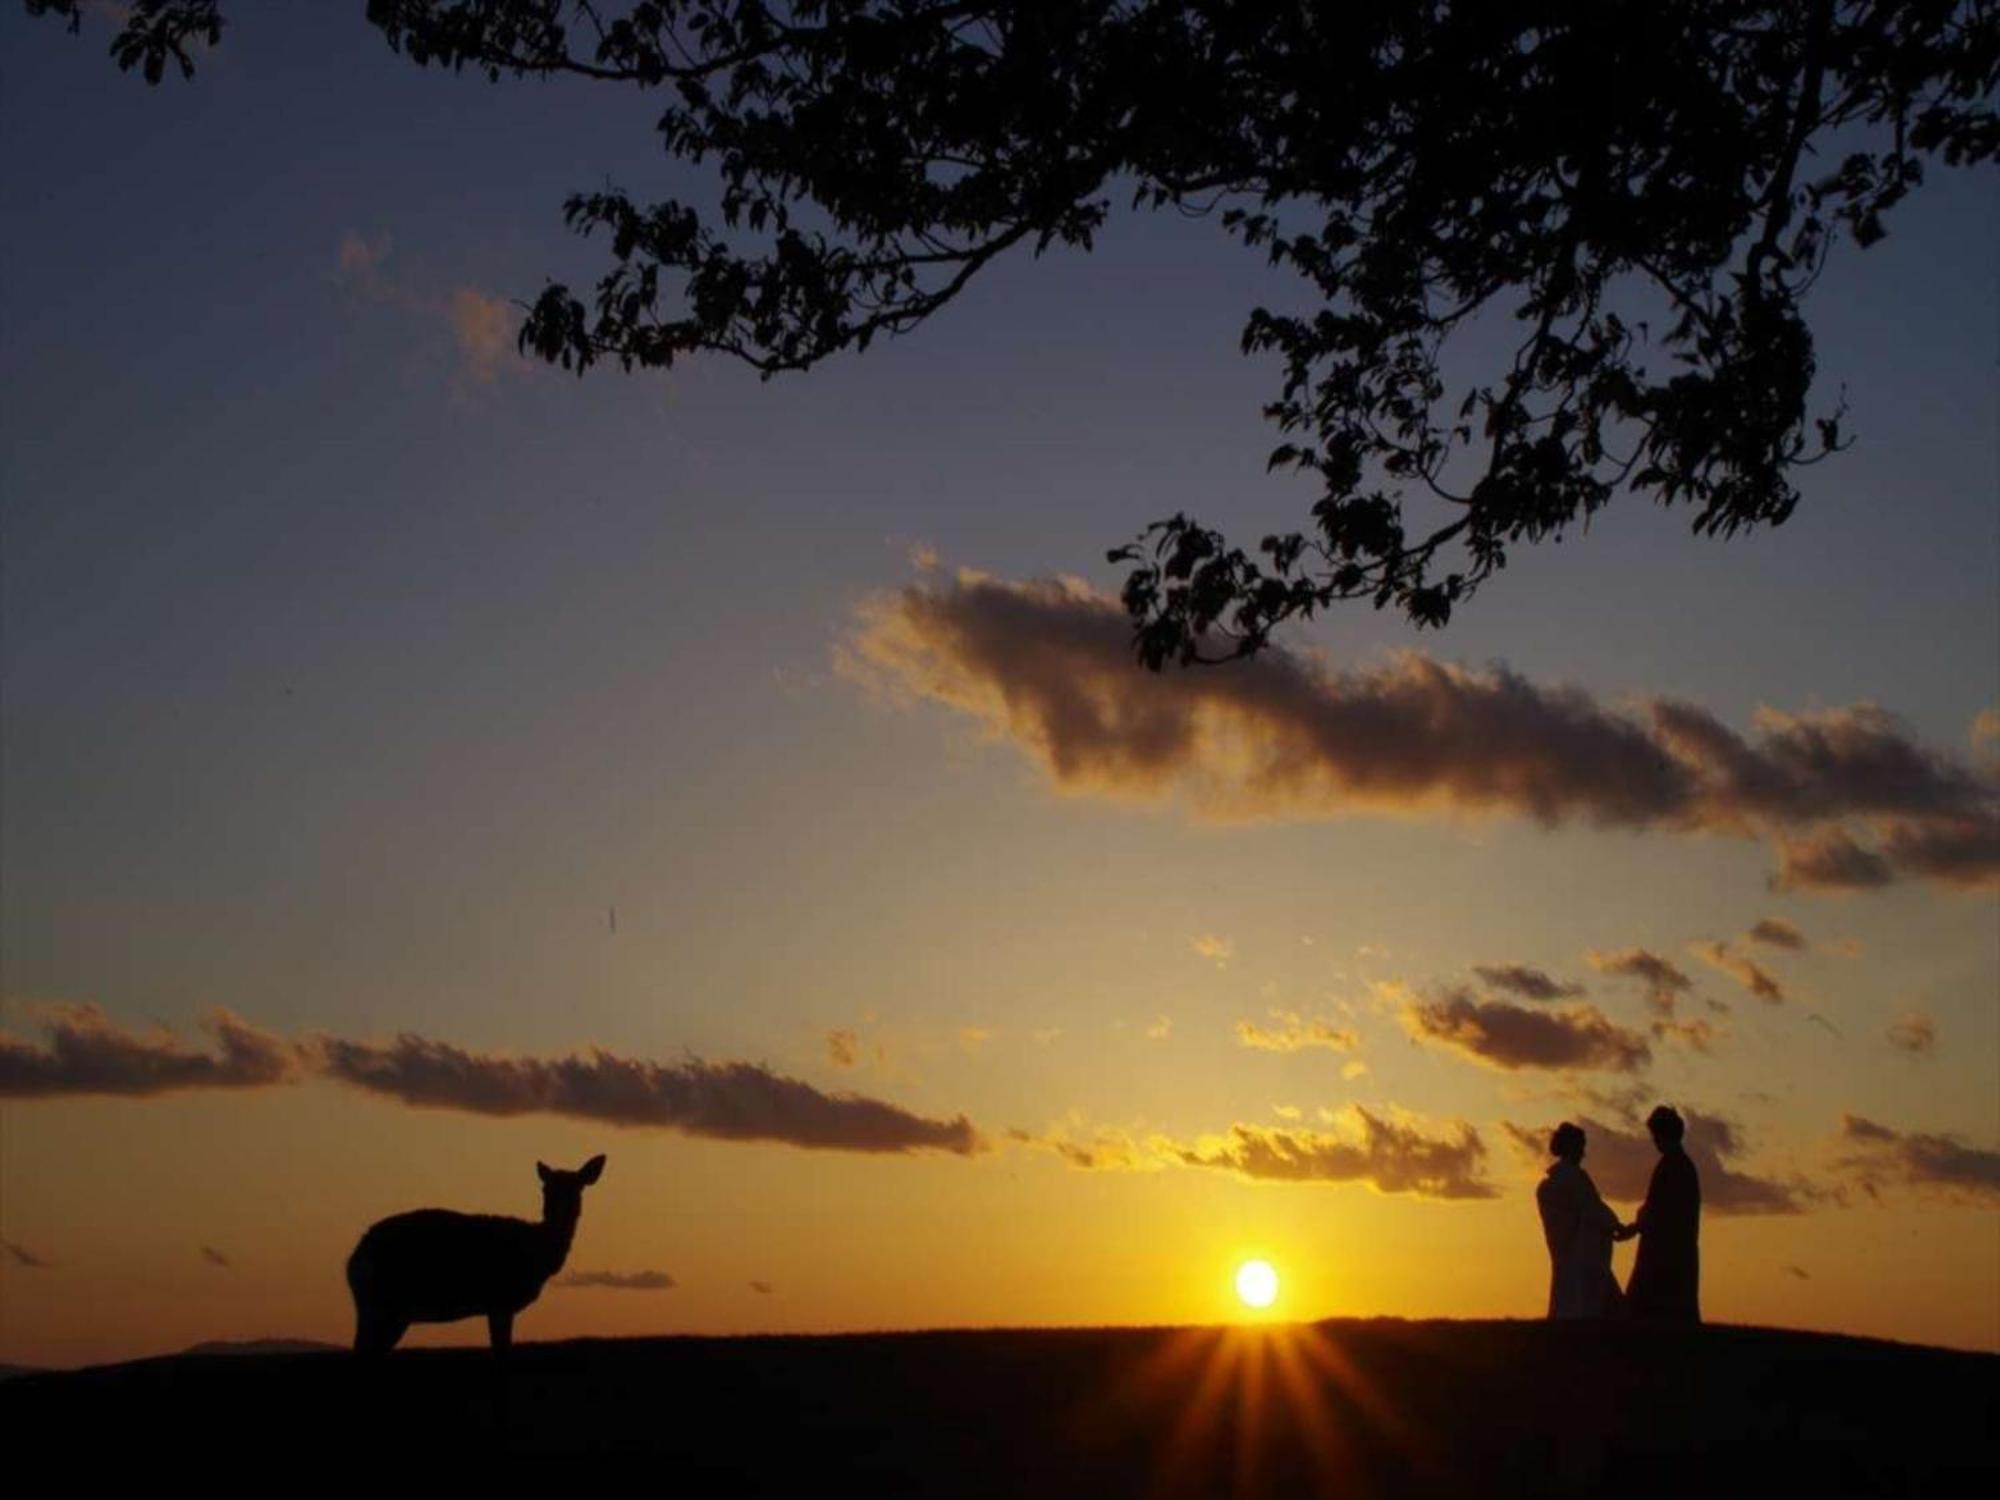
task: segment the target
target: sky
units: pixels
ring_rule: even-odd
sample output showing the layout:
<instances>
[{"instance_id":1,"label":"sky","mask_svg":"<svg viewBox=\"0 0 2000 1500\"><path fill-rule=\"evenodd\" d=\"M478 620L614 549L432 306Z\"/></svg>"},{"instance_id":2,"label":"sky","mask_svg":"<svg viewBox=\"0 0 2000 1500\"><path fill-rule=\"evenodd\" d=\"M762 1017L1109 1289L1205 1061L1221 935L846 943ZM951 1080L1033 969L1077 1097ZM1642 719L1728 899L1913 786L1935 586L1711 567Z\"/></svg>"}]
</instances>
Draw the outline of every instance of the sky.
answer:
<instances>
[{"instance_id":1,"label":"sky","mask_svg":"<svg viewBox=\"0 0 2000 1500\"><path fill-rule=\"evenodd\" d=\"M1264 469L1276 368L1237 349L1268 273L1206 222L1117 214L1092 253L1003 260L918 333L768 384L719 359L577 380L514 355L515 302L598 264L560 225L563 196L613 180L651 196L708 189L656 156L644 98L417 72L344 6L242 10L194 82L149 89L104 59L106 35L0 14L0 690L0 1362L77 1365L221 1338L349 1336L344 1255L375 1218L422 1205L533 1215L536 1164L608 1156L560 1283L521 1318L520 1336L1224 1320L1246 1256L1278 1267L1278 1316L1537 1317L1548 1281L1533 1195L1550 1126L1583 1121L1598 1185L1629 1215L1652 1161L1638 1121L1660 1100L1684 1112L1707 1197L1702 1292L1708 1318L2000 1350L2000 913L1992 848L2000 711L1996 205L1990 181L1938 170L1866 254L1844 249L1813 296L1822 395L1846 394L1857 445L1811 471L1788 525L1721 543L1629 500L1559 546L1525 551L1441 633L1352 605L1296 630L1250 667L1153 677L1129 668L1106 548L1180 509L1247 537L1304 519L1311 491ZM418 1330L413 1343L483 1340L464 1323Z\"/></svg>"}]
</instances>

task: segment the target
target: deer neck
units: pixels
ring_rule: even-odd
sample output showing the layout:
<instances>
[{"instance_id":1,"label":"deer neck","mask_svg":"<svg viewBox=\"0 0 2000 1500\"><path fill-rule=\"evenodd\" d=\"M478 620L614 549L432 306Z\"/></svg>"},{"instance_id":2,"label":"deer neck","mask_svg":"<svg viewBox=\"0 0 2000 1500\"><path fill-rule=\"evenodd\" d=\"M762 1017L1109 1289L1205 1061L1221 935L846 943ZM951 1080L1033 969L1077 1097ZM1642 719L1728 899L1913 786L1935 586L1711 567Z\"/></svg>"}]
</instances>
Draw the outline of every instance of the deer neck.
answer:
<instances>
[{"instance_id":1,"label":"deer neck","mask_svg":"<svg viewBox=\"0 0 2000 1500\"><path fill-rule=\"evenodd\" d=\"M570 1250L579 1219L579 1215L553 1216L545 1214L540 1226L545 1242L549 1267L548 1274L552 1275L562 1267Z\"/></svg>"}]
</instances>

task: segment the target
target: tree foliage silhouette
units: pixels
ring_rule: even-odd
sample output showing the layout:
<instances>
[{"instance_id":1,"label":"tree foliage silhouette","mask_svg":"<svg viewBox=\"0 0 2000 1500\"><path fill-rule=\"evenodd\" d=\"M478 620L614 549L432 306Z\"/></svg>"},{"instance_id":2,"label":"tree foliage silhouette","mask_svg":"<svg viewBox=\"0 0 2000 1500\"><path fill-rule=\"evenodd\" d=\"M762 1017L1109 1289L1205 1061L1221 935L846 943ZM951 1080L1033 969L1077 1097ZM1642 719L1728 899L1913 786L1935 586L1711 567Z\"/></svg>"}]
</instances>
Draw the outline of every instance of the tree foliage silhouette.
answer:
<instances>
[{"instance_id":1,"label":"tree foliage silhouette","mask_svg":"<svg viewBox=\"0 0 2000 1500\"><path fill-rule=\"evenodd\" d=\"M1279 622L1361 597L1438 626L1522 544L1557 538L1623 492L1690 508L1696 531L1724 535L1785 520L1799 500L1795 471L1843 445L1839 410L1813 411L1814 343L1801 304L1839 239L1869 245L1930 163L1987 164L2000 150L2000 0L1394 0L1343 6L1312 0L791 0L641 0L367 0L367 19L415 64L515 76L570 76L658 94L660 146L720 179L719 213L607 189L570 198L568 224L609 242L610 266L587 297L550 284L527 316L521 346L562 367L662 367L695 350L727 352L769 377L919 326L1003 252L1089 246L1116 206L1198 215L1304 285L1299 309L1250 311L1243 349L1278 355L1283 383L1265 412L1285 435L1269 463L1307 473L1319 490L1308 527L1243 548L1185 514L1160 521L1109 556L1132 566L1123 591L1148 666L1250 654ZM154 82L222 34L218 0L133 0L112 51ZM1455 336L1480 321L1513 323L1512 356L1469 375L1446 357ZM79 0L27 0L30 11L77 15Z\"/></svg>"}]
</instances>

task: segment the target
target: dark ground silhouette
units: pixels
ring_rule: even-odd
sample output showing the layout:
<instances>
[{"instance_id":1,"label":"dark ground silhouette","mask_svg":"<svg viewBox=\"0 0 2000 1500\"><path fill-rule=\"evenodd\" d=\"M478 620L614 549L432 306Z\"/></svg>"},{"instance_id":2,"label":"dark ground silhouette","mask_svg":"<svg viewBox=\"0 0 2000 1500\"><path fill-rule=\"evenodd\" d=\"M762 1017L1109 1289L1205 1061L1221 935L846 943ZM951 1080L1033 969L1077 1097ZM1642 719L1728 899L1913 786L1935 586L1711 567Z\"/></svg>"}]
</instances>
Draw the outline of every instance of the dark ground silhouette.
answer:
<instances>
[{"instance_id":1,"label":"dark ground silhouette","mask_svg":"<svg viewBox=\"0 0 2000 1500\"><path fill-rule=\"evenodd\" d=\"M0 1430L32 1434L52 1452L112 1435L133 1451L175 1451L194 1432L227 1429L230 1457L427 1452L475 1463L496 1452L638 1454L680 1494L1209 1496L1981 1494L2000 1476L2000 1360L1993 1356L1771 1330L1581 1323L1340 1321L1285 1330L1053 1330L722 1339L681 1337L517 1346L509 1370L480 1349L402 1351L372 1365L344 1354L180 1357L14 1379L0 1388Z\"/></svg>"}]
</instances>

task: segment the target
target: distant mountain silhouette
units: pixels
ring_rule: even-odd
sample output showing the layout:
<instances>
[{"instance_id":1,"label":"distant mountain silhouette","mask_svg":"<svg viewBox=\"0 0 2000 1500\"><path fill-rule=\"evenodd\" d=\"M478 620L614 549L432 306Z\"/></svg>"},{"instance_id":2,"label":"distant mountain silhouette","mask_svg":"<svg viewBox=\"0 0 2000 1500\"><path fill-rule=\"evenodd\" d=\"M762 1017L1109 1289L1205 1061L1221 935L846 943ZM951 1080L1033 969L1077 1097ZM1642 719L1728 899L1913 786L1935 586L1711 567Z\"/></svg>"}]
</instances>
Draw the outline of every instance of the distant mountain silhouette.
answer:
<instances>
[{"instance_id":1,"label":"distant mountain silhouette","mask_svg":"<svg viewBox=\"0 0 2000 1500\"><path fill-rule=\"evenodd\" d=\"M0 1363L0 1380L6 1380L28 1375L45 1373L44 1368L25 1365Z\"/></svg>"},{"instance_id":2,"label":"distant mountain silhouette","mask_svg":"<svg viewBox=\"0 0 2000 1500\"><path fill-rule=\"evenodd\" d=\"M320 1340L290 1338L260 1338L244 1340L210 1340L191 1345L177 1353L187 1356L233 1355L257 1356L328 1352L339 1352L343 1346Z\"/></svg>"}]
</instances>

